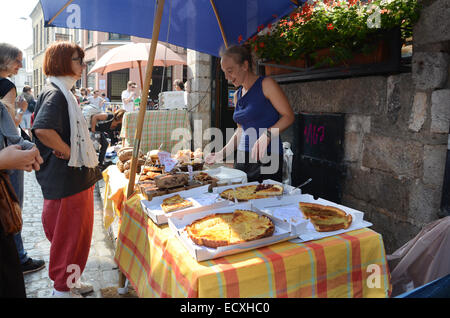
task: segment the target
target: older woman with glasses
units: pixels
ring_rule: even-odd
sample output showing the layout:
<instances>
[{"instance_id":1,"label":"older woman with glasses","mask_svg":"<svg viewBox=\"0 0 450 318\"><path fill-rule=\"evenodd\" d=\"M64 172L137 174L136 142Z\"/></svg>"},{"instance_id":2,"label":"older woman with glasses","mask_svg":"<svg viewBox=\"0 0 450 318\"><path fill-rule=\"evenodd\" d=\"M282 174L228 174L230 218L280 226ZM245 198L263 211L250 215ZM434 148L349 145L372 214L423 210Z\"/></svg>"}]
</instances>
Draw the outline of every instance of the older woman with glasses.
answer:
<instances>
[{"instance_id":1,"label":"older woman with glasses","mask_svg":"<svg viewBox=\"0 0 450 318\"><path fill-rule=\"evenodd\" d=\"M18 73L19 69L23 67L22 62L23 54L18 48L6 43L0 43L0 100L7 108L17 127L22 119L23 114L27 109L28 104L25 99L20 100L17 105L19 110L16 113L16 101L17 93L15 84L7 78Z\"/></svg>"},{"instance_id":2,"label":"older woman with glasses","mask_svg":"<svg viewBox=\"0 0 450 318\"><path fill-rule=\"evenodd\" d=\"M32 131L36 139L36 144L44 160L40 170L35 175L41 187L44 198L42 221L46 236L51 243L50 253L49 276L54 282L53 297L72 297L93 291L92 286L81 283L79 278L85 267L90 249L93 226L94 201L93 192L95 184L101 177L96 153L89 135L87 124L75 97L70 90L81 75L86 66L83 62L84 52L78 45L68 42L57 42L47 48L44 58L43 71L48 77L48 83L40 94L37 103Z\"/></svg>"}]
</instances>

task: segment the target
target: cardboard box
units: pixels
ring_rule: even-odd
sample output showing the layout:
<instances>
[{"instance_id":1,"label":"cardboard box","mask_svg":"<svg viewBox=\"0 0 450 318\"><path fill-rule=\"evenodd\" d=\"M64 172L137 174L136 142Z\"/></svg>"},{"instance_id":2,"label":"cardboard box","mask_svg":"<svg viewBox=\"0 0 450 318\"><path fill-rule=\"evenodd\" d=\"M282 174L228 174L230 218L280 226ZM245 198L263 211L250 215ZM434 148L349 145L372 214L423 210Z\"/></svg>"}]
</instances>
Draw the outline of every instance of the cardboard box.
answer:
<instances>
[{"instance_id":1,"label":"cardboard box","mask_svg":"<svg viewBox=\"0 0 450 318\"><path fill-rule=\"evenodd\" d=\"M172 215L182 215L190 213L193 213L206 206L213 208L216 208L231 205L230 201L217 198L217 194L209 193L208 192L209 185L205 185L200 187L174 193L167 194L155 197L153 197L151 201L147 200L141 200L141 205L144 212L152 219L155 224L160 225L168 223L168 217ZM161 205L164 199L175 195L178 194L182 197L194 203L193 206L184 209L166 213L162 210Z\"/></svg>"},{"instance_id":2,"label":"cardboard box","mask_svg":"<svg viewBox=\"0 0 450 318\"><path fill-rule=\"evenodd\" d=\"M212 208L200 209L195 213L180 215L170 215L168 222L169 226L180 240L194 259L198 261L208 260L239 253L288 240L298 237L298 233L289 223L272 216L268 215L264 212L258 209L250 203L241 203L224 207L211 209ZM228 213L233 212L237 209L251 210L262 215L269 216L275 226L275 230L272 236L248 242L215 248L211 248L195 244L188 236L184 228L196 220L215 213Z\"/></svg>"},{"instance_id":3,"label":"cardboard box","mask_svg":"<svg viewBox=\"0 0 450 318\"><path fill-rule=\"evenodd\" d=\"M313 196L308 194L299 194L301 195L283 196L282 200L280 201L275 198L260 200L256 200L253 203L256 207L268 214L282 219L286 219L293 223L293 227L299 227L299 239L294 242L302 242L319 239L371 226L374 224L364 220L364 212L320 198L315 200ZM349 228L335 231L325 232L317 232L309 220L305 219L299 207L299 202L313 203L332 206L336 207L352 215L352 222ZM299 225L304 223L304 226Z\"/></svg>"}]
</instances>

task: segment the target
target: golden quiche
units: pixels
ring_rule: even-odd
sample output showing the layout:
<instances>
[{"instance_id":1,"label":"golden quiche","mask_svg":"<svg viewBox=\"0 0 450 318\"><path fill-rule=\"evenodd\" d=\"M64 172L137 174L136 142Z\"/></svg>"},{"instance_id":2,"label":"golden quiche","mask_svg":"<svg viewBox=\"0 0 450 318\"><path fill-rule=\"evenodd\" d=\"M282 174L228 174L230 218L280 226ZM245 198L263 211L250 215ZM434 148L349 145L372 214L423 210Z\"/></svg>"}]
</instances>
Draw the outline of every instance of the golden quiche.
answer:
<instances>
[{"instance_id":1,"label":"golden quiche","mask_svg":"<svg viewBox=\"0 0 450 318\"><path fill-rule=\"evenodd\" d=\"M183 198L178 194L165 199L164 199L162 204L161 205L162 210L167 213L167 212L171 212L193 206L192 202Z\"/></svg>"},{"instance_id":2,"label":"golden quiche","mask_svg":"<svg viewBox=\"0 0 450 318\"><path fill-rule=\"evenodd\" d=\"M340 209L332 206L328 206L312 203L308 203L300 202L299 207L306 219L310 220L314 227L318 232L323 232L334 231L342 229L347 229L351 225L352 221L352 216Z\"/></svg>"},{"instance_id":3,"label":"golden quiche","mask_svg":"<svg viewBox=\"0 0 450 318\"><path fill-rule=\"evenodd\" d=\"M231 213L219 213L207 216L195 221L185 228L189 237L195 244L214 248L236 244L271 236L275 229L274 225L271 220L267 217L248 210L236 210Z\"/></svg>"},{"instance_id":4,"label":"golden quiche","mask_svg":"<svg viewBox=\"0 0 450 318\"><path fill-rule=\"evenodd\" d=\"M238 187L225 190L220 195L222 198L234 201L235 197L239 201L246 201L254 199L266 198L272 196L277 196L283 194L283 188L281 185L273 184L261 184L257 185L247 185Z\"/></svg>"}]
</instances>

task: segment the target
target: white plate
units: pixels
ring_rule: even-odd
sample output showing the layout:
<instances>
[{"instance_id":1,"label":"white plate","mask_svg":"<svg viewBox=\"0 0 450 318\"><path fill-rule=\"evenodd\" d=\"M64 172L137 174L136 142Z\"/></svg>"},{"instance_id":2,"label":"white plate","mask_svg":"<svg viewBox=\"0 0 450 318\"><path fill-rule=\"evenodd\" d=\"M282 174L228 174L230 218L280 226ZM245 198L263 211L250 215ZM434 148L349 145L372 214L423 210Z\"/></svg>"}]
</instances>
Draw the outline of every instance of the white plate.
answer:
<instances>
[{"instance_id":1,"label":"white plate","mask_svg":"<svg viewBox=\"0 0 450 318\"><path fill-rule=\"evenodd\" d=\"M207 173L212 177L218 179L218 183L221 184L244 183L248 182L247 181L247 177L246 173L240 170L226 167L221 167L213 169L205 170L203 171Z\"/></svg>"}]
</instances>

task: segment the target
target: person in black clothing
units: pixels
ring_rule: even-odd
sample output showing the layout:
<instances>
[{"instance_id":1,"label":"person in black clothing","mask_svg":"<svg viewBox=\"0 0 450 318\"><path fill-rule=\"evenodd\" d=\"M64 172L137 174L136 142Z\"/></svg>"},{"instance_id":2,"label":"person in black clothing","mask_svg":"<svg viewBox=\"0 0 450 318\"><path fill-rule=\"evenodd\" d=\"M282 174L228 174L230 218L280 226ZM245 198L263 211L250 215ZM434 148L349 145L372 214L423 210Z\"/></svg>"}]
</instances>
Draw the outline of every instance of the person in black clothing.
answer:
<instances>
[{"instance_id":1,"label":"person in black clothing","mask_svg":"<svg viewBox=\"0 0 450 318\"><path fill-rule=\"evenodd\" d=\"M105 168L104 163L106 152L108 145L107 137L110 137L113 145L115 137L114 132L120 132L122 124L123 116L126 111L124 109L120 109L113 113L115 114L107 113L100 113L96 114L91 117L91 132L96 133L99 135L98 139L101 146L99 156L99 164L100 168Z\"/></svg>"},{"instance_id":2,"label":"person in black clothing","mask_svg":"<svg viewBox=\"0 0 450 318\"><path fill-rule=\"evenodd\" d=\"M16 127L19 126L28 107L27 101L23 98L16 103L17 93L15 84L8 79L8 77L15 75L22 66L22 52L16 47L6 43L0 43L0 99L11 117ZM15 234L14 239L17 247L22 268L24 274L34 272L43 269L46 263L42 260L35 260L28 256L24 248L21 232ZM24 174L23 170L13 170L10 176L11 183L19 200L20 207L23 207L24 193ZM31 141L29 135L21 129L21 136L26 140Z\"/></svg>"},{"instance_id":3,"label":"person in black clothing","mask_svg":"<svg viewBox=\"0 0 450 318\"><path fill-rule=\"evenodd\" d=\"M4 216L8 213L13 213L11 206L4 203L8 202L8 198L19 203L15 191L10 183L10 171L14 169L30 171L35 170L39 170L42 159L38 150L31 142L26 141L18 134L14 123L5 106L0 102L0 177L2 180L2 184L6 184L11 191L1 191L0 196L0 215ZM16 243L16 235L8 232L8 227L0 221L0 298L7 297L26 297L23 272Z\"/></svg>"}]
</instances>

